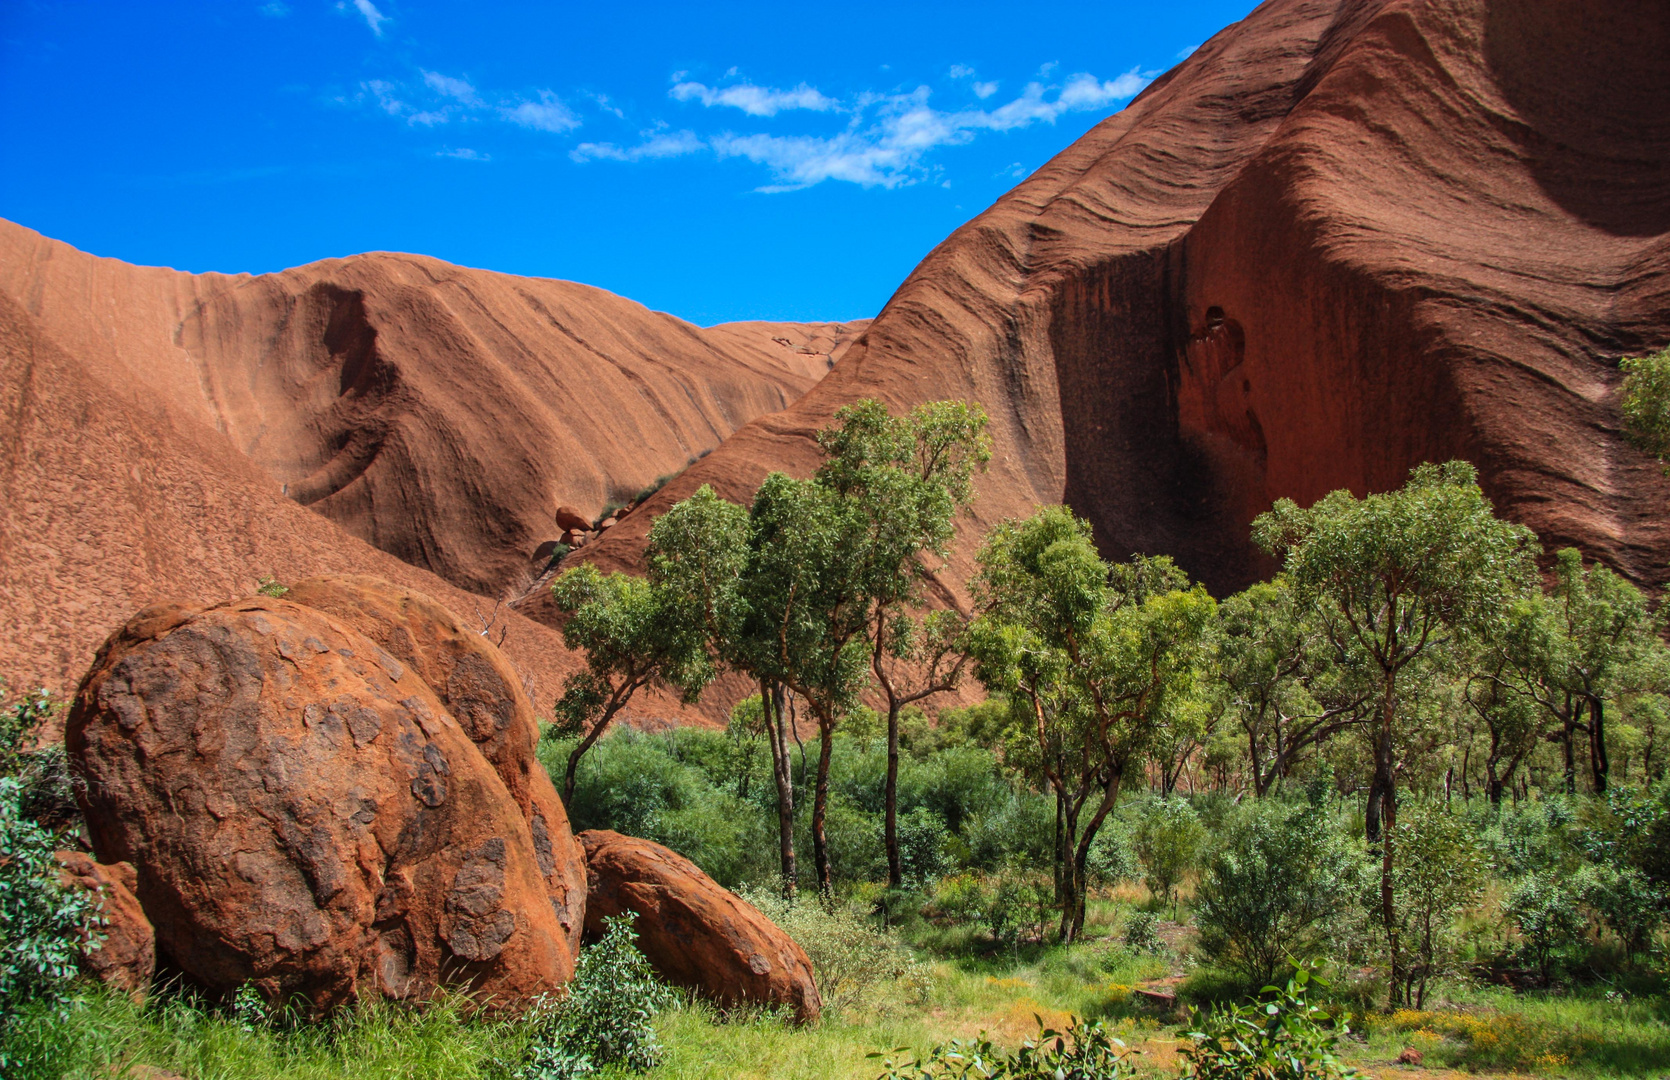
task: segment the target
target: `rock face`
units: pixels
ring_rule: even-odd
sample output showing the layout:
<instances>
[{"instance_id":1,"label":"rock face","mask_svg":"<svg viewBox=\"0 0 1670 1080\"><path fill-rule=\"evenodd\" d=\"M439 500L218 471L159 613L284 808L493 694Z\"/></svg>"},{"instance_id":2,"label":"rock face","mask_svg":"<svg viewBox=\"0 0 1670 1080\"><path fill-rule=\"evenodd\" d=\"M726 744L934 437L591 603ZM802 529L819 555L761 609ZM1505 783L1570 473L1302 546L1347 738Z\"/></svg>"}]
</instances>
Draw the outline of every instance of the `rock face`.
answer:
<instances>
[{"instance_id":1,"label":"rock face","mask_svg":"<svg viewBox=\"0 0 1670 1080\"><path fill-rule=\"evenodd\" d=\"M103 939L98 947L83 952L83 964L88 971L107 985L127 993L137 1000L142 1000L148 991L156 966L154 930L134 894L137 884L137 874L130 863L101 864L84 852L59 850L56 854L64 884L85 889L96 897L105 923L99 931Z\"/></svg>"},{"instance_id":2,"label":"rock face","mask_svg":"<svg viewBox=\"0 0 1670 1080\"><path fill-rule=\"evenodd\" d=\"M809 959L797 944L757 910L718 885L692 863L661 845L605 830L591 830L577 835L585 850L590 884L586 919L589 933L602 934L602 919L629 911L637 913L638 945L659 973L675 984L693 989L723 1004L761 1003L791 1007L798 1021L815 1020L822 1006Z\"/></svg>"},{"instance_id":3,"label":"rock face","mask_svg":"<svg viewBox=\"0 0 1670 1080\"><path fill-rule=\"evenodd\" d=\"M981 400L991 413L996 454L942 584L957 596L986 525L1062 498L1091 520L1105 554L1168 553L1218 592L1237 588L1272 568L1250 544L1248 522L1279 496L1307 503L1338 487L1362 493L1399 486L1414 463L1460 456L1473 461L1500 512L1537 530L1549 545L1573 544L1639 582L1662 583L1670 563L1670 485L1620 435L1617 359L1670 344L1670 82L1663 78L1670 14L1659 0L1584 5L1502 0L1270 0L1213 39L930 253L820 385L786 411L753 421L677 478L583 554L606 567L636 566L652 518L702 484L743 501L771 468L808 475L818 458L809 436L844 403L872 395L900 409L940 397ZM541 597L524 610L549 620Z\"/></svg>"},{"instance_id":4,"label":"rock face","mask_svg":"<svg viewBox=\"0 0 1670 1080\"><path fill-rule=\"evenodd\" d=\"M99 860L135 864L138 899L155 928L158 946L178 967L216 991L252 982L273 1000L303 994L321 1009L368 995L422 1000L443 984L455 985L510 1007L566 982L573 970L568 931L558 923L528 823L502 778L423 677L423 665L467 667L470 649L443 658L416 646L409 664L325 612L284 600L258 597L203 609L167 605L144 609L107 642L78 692L66 729L68 752L87 782L83 807ZM508 744L515 725L495 726L490 679L466 676L448 689Z\"/></svg>"},{"instance_id":5,"label":"rock face","mask_svg":"<svg viewBox=\"0 0 1670 1080\"><path fill-rule=\"evenodd\" d=\"M432 597L375 578L350 576L306 580L291 587L284 599L322 611L377 644L424 680L491 764L524 817L556 917L565 932L570 956L577 959L584 922L586 885L584 853L574 839L566 811L545 770L534 756L539 736L537 717L514 669L483 634L469 629Z\"/></svg>"},{"instance_id":6,"label":"rock face","mask_svg":"<svg viewBox=\"0 0 1670 1080\"><path fill-rule=\"evenodd\" d=\"M589 515L683 465L741 424L796 399L827 365L772 342L771 335L834 341L834 329L746 327L715 334L585 285L473 271L413 255L369 254L262 276L182 273L95 257L0 220L0 452L0 668L15 684L66 686L84 673L95 647L140 603L167 596L207 603L244 595L268 572L284 582L325 573L369 573L407 583L467 612L466 588L494 598L529 582L528 553L549 536L556 505L573 504ZM547 698L573 666L556 637L516 617L507 648Z\"/></svg>"}]
</instances>

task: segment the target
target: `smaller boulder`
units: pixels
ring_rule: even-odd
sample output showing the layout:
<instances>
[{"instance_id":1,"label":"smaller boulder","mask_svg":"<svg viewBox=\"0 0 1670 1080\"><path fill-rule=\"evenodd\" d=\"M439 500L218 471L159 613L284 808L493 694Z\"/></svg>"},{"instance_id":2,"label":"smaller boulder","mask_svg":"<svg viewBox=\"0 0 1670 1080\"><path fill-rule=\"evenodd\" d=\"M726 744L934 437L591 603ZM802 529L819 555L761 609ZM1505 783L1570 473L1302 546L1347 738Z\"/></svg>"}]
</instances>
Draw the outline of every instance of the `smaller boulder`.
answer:
<instances>
[{"instance_id":1,"label":"smaller boulder","mask_svg":"<svg viewBox=\"0 0 1670 1080\"><path fill-rule=\"evenodd\" d=\"M618 519L624 518L630 514L636 507L636 503L630 503L616 510L614 516Z\"/></svg>"},{"instance_id":2,"label":"smaller boulder","mask_svg":"<svg viewBox=\"0 0 1670 1080\"><path fill-rule=\"evenodd\" d=\"M555 513L555 524L565 529L583 532L589 530L591 526L591 521L583 515L576 508L564 505L558 507Z\"/></svg>"},{"instance_id":3,"label":"smaller boulder","mask_svg":"<svg viewBox=\"0 0 1670 1080\"><path fill-rule=\"evenodd\" d=\"M1423 1055L1419 1050L1412 1048L1407 1048L1402 1051L1397 1059L1397 1064L1416 1066L1421 1066L1423 1062Z\"/></svg>"},{"instance_id":4,"label":"smaller boulder","mask_svg":"<svg viewBox=\"0 0 1670 1080\"><path fill-rule=\"evenodd\" d=\"M822 1004L809 959L799 945L760 912L712 880L690 861L659 844L605 830L592 830L577 835L586 853L589 885L586 909L587 934L601 935L603 918L635 911L639 947L663 978L729 1006L746 1002L790 1007L799 1023L817 1019Z\"/></svg>"},{"instance_id":5,"label":"smaller boulder","mask_svg":"<svg viewBox=\"0 0 1670 1080\"><path fill-rule=\"evenodd\" d=\"M135 896L138 875L130 863L99 864L88 853L67 850L56 852L61 881L65 887L79 887L94 895L105 921L99 932L104 938L99 946L84 952L82 962L84 968L105 984L127 993L137 1001L143 1001L155 971L155 937L153 928Z\"/></svg>"},{"instance_id":6,"label":"smaller boulder","mask_svg":"<svg viewBox=\"0 0 1670 1080\"><path fill-rule=\"evenodd\" d=\"M608 529L614 526L617 522L617 517L612 515L603 519L598 525L598 530L600 531Z\"/></svg>"}]
</instances>

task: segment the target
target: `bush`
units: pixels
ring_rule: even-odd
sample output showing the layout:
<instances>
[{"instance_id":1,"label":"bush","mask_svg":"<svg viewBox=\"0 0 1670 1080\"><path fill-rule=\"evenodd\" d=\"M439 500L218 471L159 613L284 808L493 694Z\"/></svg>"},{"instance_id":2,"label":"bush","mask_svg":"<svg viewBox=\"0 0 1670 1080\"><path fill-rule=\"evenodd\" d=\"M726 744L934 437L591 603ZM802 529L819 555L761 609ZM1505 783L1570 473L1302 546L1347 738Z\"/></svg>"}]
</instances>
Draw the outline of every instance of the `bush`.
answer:
<instances>
[{"instance_id":1,"label":"bush","mask_svg":"<svg viewBox=\"0 0 1670 1080\"><path fill-rule=\"evenodd\" d=\"M1195 865L1206 835L1197 813L1186 801L1176 797L1147 800L1136 812L1129 834L1130 848L1141 866L1146 884L1155 895L1169 903L1173 902L1176 887Z\"/></svg>"},{"instance_id":2,"label":"bush","mask_svg":"<svg viewBox=\"0 0 1670 1080\"><path fill-rule=\"evenodd\" d=\"M1183 1076L1205 1080L1332 1080L1360 1075L1338 1061L1337 1040L1350 1032L1344 1024L1330 1030L1328 1014L1308 1002L1309 986L1322 981L1300 966L1283 990L1265 987L1272 997L1264 1003L1249 1003L1216 1009L1188 1037L1192 1043L1178 1051L1184 1060Z\"/></svg>"},{"instance_id":3,"label":"bush","mask_svg":"<svg viewBox=\"0 0 1670 1080\"><path fill-rule=\"evenodd\" d=\"M882 1058L883 1070L877 1080L994 1080L1115 1080L1136 1075L1124 1043L1110 1035L1099 1020L1086 1023L1074 1017L1064 1033L1045 1027L1039 1019L1040 1034L1013 1051L996 1047L984 1034L974 1040L960 1040L934 1047L925 1059L907 1058L897 1061L875 1052L867 1056L873 1059ZM903 1047L893 1053L904 1053Z\"/></svg>"},{"instance_id":4,"label":"bush","mask_svg":"<svg viewBox=\"0 0 1670 1080\"><path fill-rule=\"evenodd\" d=\"M1049 798L1027 791L1014 791L966 821L962 836L968 848L969 865L993 872L1006 865L1048 865L1053 857L1054 807Z\"/></svg>"},{"instance_id":5,"label":"bush","mask_svg":"<svg viewBox=\"0 0 1670 1080\"><path fill-rule=\"evenodd\" d=\"M789 902L778 893L762 889L748 889L740 895L799 944L810 959L826 1012L841 1013L862 1003L875 1005L901 993L906 1000L917 1000L928 988L928 973L893 932L879 928L862 911L849 904L825 904L805 897Z\"/></svg>"},{"instance_id":6,"label":"bush","mask_svg":"<svg viewBox=\"0 0 1670 1080\"><path fill-rule=\"evenodd\" d=\"M945 873L948 867L945 855L946 842L949 836L945 823L937 814L925 807L919 806L898 818L898 837L904 881L907 888L924 888Z\"/></svg>"},{"instance_id":7,"label":"bush","mask_svg":"<svg viewBox=\"0 0 1670 1080\"><path fill-rule=\"evenodd\" d=\"M1216 843L1217 851L1206 868L1195 904L1202 951L1213 960L1247 976L1257 984L1269 981L1289 958L1304 960L1315 957L1324 943L1330 923L1352 900L1361 863L1357 852L1321 815L1307 806L1285 806L1267 799L1257 800L1232 817Z\"/></svg>"},{"instance_id":8,"label":"bush","mask_svg":"<svg viewBox=\"0 0 1670 1080\"><path fill-rule=\"evenodd\" d=\"M1158 954L1164 951L1165 946L1157 931L1158 917L1150 912L1139 910L1131 910L1126 917L1123 939L1126 950L1134 954Z\"/></svg>"},{"instance_id":9,"label":"bush","mask_svg":"<svg viewBox=\"0 0 1670 1080\"><path fill-rule=\"evenodd\" d=\"M1536 964L1544 980L1548 979L1551 960L1555 952L1573 942L1581 932L1585 922L1579 903L1581 885L1575 885L1565 876L1549 871L1538 871L1524 876L1512 885L1504 903L1504 911L1520 933L1527 956Z\"/></svg>"},{"instance_id":10,"label":"bush","mask_svg":"<svg viewBox=\"0 0 1670 1080\"><path fill-rule=\"evenodd\" d=\"M20 812L25 789L17 777L0 777L0 1015L11 1014L30 1001L61 1001L76 970L83 939L95 929L99 917L92 898L81 889L61 887L58 879L54 837Z\"/></svg>"},{"instance_id":11,"label":"bush","mask_svg":"<svg viewBox=\"0 0 1670 1080\"><path fill-rule=\"evenodd\" d=\"M659 981L635 943L636 933L631 929L632 915L606 918L603 939L582 951L574 978L563 996L545 998L529 1018L530 1035L524 1059L512 1072L520 1080L563 1080L592 1075L604 1065L616 1064L631 1071L644 1071L659 1064L663 1053L652 1026L653 1018L675 1001L672 992Z\"/></svg>"},{"instance_id":12,"label":"bush","mask_svg":"<svg viewBox=\"0 0 1670 1080\"><path fill-rule=\"evenodd\" d=\"M1663 920L1664 894L1640 870L1630 866L1608 865L1595 866L1584 882L1583 897L1600 919L1618 938L1624 949L1626 959L1633 963L1649 951L1655 934Z\"/></svg>"},{"instance_id":13,"label":"bush","mask_svg":"<svg viewBox=\"0 0 1670 1080\"><path fill-rule=\"evenodd\" d=\"M1402 946L1409 954L1402 968L1401 998L1423 1008L1428 980L1444 972L1454 949L1454 924L1457 916L1480 898L1488 863L1469 822L1438 807L1411 806L1396 826L1394 894Z\"/></svg>"}]
</instances>

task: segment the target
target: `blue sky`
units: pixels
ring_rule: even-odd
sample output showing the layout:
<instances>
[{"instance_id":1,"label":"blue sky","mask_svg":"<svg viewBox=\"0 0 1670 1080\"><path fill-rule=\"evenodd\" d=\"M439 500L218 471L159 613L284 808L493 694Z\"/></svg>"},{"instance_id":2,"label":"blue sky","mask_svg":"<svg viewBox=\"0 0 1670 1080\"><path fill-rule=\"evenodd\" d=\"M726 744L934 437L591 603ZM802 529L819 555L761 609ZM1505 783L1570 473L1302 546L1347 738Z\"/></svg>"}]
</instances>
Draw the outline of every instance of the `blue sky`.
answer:
<instances>
[{"instance_id":1,"label":"blue sky","mask_svg":"<svg viewBox=\"0 0 1670 1080\"><path fill-rule=\"evenodd\" d=\"M1071 4L447 4L405 0L294 0L111 4L0 2L0 215L97 254L194 271L267 271L367 250L416 251L474 267L589 282L702 324L743 318L844 319L872 315L931 247L1221 28L1250 11L1251 1Z\"/></svg>"}]
</instances>

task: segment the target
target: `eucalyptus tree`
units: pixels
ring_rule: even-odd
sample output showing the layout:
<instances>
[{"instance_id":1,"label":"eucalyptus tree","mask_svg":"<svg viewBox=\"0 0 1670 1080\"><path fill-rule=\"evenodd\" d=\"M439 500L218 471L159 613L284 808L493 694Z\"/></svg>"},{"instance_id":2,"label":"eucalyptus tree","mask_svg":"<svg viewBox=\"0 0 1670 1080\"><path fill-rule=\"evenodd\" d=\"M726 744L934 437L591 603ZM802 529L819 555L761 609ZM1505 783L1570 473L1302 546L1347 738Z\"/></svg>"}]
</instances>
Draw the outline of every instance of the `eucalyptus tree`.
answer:
<instances>
[{"instance_id":1,"label":"eucalyptus tree","mask_svg":"<svg viewBox=\"0 0 1670 1080\"><path fill-rule=\"evenodd\" d=\"M728 638L739 618L738 579L746 557L746 511L719 498L706 486L658 518L651 530L646 555L649 574L640 578L616 572L605 575L588 563L561 574L551 586L555 603L569 616L562 629L565 645L586 655L586 668L569 676L554 709L553 735L579 737L568 758L563 785L564 802L572 800L578 763L640 689L658 679L672 686L693 703L718 672L719 643Z\"/></svg>"},{"instance_id":2,"label":"eucalyptus tree","mask_svg":"<svg viewBox=\"0 0 1670 1080\"><path fill-rule=\"evenodd\" d=\"M979 556L976 589L983 612L971 627L970 644L977 675L989 691L1007 696L1016 729L1030 734L1013 742L1009 761L1037 776L1055 795L1057 810L1055 861L1061 939L1071 943L1084 928L1086 867L1092 842L1116 803L1125 778L1139 765L1174 696L1189 693L1216 604L1201 586L1190 587L1186 577L1168 558L1140 558L1110 567L1095 550L1089 525L1061 506L1043 507L1030 519L1005 521L993 530Z\"/></svg>"},{"instance_id":3,"label":"eucalyptus tree","mask_svg":"<svg viewBox=\"0 0 1670 1080\"><path fill-rule=\"evenodd\" d=\"M930 403L896 418L879 402L867 399L845 406L816 438L826 459L809 480L771 473L756 493L750 517L749 556L740 587L746 615L730 647L735 660L768 686L781 686L803 697L821 735L811 825L815 869L821 890L833 887L825 824L834 732L876 674L890 699L889 747L896 761L899 708L941 689L957 666L942 666L956 639L939 619L927 628L935 646L924 685L907 689L886 661L909 658L917 630L907 629L906 614L921 603L928 558L944 555L955 530L955 518L973 496L972 473L990 457L983 410L957 402ZM896 850L896 823L890 845Z\"/></svg>"},{"instance_id":4,"label":"eucalyptus tree","mask_svg":"<svg viewBox=\"0 0 1670 1080\"><path fill-rule=\"evenodd\" d=\"M1381 859L1381 917L1387 935L1393 997L1399 996L1405 983L1395 899L1396 749L1407 715L1403 692L1439 654L1469 636L1488 634L1512 601L1533 587L1537 537L1528 529L1497 518L1469 463L1452 461L1441 466L1418 465L1402 489L1358 499L1347 491L1335 491L1305 510L1285 498L1254 521L1254 538L1269 552L1283 558L1285 570L1302 603L1313 606L1329 644L1365 667L1373 680L1373 772L1366 817L1368 840L1379 843Z\"/></svg>"},{"instance_id":5,"label":"eucalyptus tree","mask_svg":"<svg viewBox=\"0 0 1670 1080\"><path fill-rule=\"evenodd\" d=\"M1338 734L1367 723L1370 718L1368 685L1352 667L1353 657L1334 646L1286 577L1279 574L1273 581L1257 583L1221 602L1211 650L1210 670L1223 707L1236 719L1245 735L1249 776L1256 796L1267 795L1306 751L1317 748Z\"/></svg>"}]
</instances>

